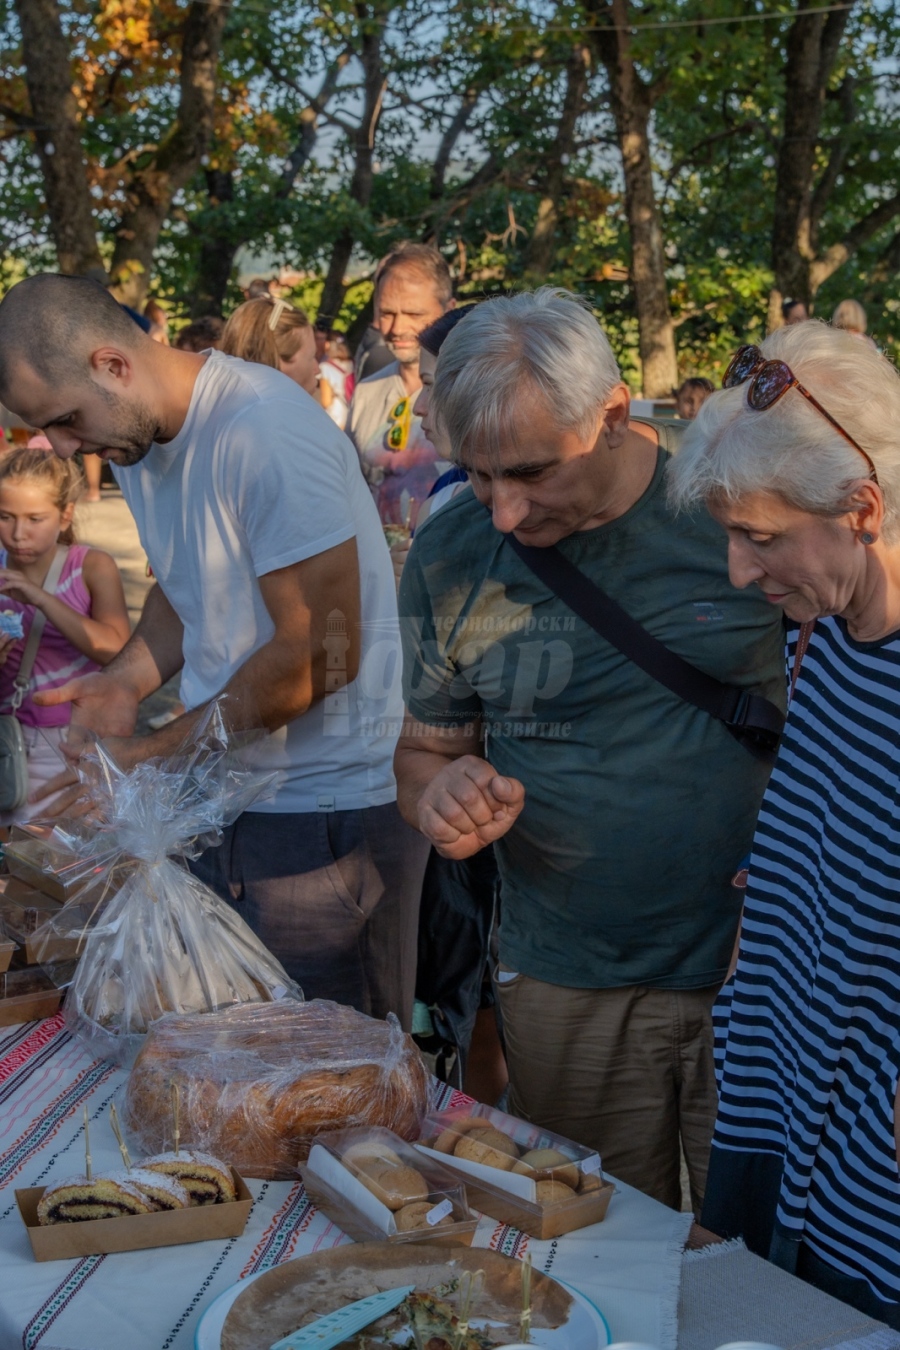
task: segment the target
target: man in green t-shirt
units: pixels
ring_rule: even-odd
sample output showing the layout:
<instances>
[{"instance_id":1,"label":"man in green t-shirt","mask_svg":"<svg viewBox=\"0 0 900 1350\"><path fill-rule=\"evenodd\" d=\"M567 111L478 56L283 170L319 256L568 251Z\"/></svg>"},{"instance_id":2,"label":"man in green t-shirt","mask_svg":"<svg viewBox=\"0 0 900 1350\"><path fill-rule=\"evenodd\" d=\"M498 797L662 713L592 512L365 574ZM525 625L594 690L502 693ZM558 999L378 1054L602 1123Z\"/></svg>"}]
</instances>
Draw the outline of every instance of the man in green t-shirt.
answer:
<instances>
[{"instance_id":1,"label":"man in green t-shirt","mask_svg":"<svg viewBox=\"0 0 900 1350\"><path fill-rule=\"evenodd\" d=\"M666 503L665 466L678 433L674 424L629 423L629 398L608 343L591 315L573 298L548 289L480 304L443 344L431 406L472 486L433 516L417 535L401 583L407 721L395 760L401 811L444 856L460 859L494 842L501 876L502 917L497 985L506 1034L513 1111L599 1150L609 1172L674 1206L680 1206L679 1138L687 1158L693 1203L700 1204L716 1107L710 1009L728 967L741 906L730 880L748 849L769 770L717 720L671 693L615 649L536 577L504 536L537 548L554 546L671 650L707 673L785 706L782 614L757 592L739 592L729 585L726 538L709 516L675 516Z\"/></svg>"}]
</instances>

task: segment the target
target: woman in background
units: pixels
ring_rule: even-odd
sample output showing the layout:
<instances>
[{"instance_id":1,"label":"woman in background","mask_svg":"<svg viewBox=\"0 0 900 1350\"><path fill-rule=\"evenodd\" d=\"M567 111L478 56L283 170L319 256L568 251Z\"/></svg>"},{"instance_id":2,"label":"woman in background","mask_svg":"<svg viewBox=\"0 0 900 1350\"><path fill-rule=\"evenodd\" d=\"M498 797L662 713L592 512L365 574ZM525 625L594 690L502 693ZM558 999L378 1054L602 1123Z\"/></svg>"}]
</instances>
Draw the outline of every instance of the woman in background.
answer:
<instances>
[{"instance_id":1,"label":"woman in background","mask_svg":"<svg viewBox=\"0 0 900 1350\"><path fill-rule=\"evenodd\" d=\"M313 329L306 315L286 301L262 297L246 301L235 310L227 321L222 337L221 351L253 363L265 364L284 373L319 402L319 368Z\"/></svg>"}]
</instances>

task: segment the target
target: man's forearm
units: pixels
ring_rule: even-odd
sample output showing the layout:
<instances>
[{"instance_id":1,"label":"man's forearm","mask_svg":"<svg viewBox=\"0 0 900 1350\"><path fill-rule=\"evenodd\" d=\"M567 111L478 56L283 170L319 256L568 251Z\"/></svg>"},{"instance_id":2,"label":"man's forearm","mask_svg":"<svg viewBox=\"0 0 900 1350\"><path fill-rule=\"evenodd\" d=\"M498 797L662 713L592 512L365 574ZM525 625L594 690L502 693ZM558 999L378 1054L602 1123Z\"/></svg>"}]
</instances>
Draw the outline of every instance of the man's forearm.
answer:
<instances>
[{"instance_id":1,"label":"man's forearm","mask_svg":"<svg viewBox=\"0 0 900 1350\"><path fill-rule=\"evenodd\" d=\"M180 670L183 664L183 625L157 583L148 593L140 619L134 633L118 655L105 668L105 673L132 688L140 701L158 689Z\"/></svg>"},{"instance_id":2,"label":"man's forearm","mask_svg":"<svg viewBox=\"0 0 900 1350\"><path fill-rule=\"evenodd\" d=\"M253 654L233 675L216 698L224 700L224 719L228 732L236 732L263 729L271 733L305 713L325 696L324 682L314 680L309 652L299 652L293 644L284 644L276 637ZM214 700L210 700L169 723L156 732L140 738L138 757L143 759L173 753L201 721Z\"/></svg>"}]
</instances>

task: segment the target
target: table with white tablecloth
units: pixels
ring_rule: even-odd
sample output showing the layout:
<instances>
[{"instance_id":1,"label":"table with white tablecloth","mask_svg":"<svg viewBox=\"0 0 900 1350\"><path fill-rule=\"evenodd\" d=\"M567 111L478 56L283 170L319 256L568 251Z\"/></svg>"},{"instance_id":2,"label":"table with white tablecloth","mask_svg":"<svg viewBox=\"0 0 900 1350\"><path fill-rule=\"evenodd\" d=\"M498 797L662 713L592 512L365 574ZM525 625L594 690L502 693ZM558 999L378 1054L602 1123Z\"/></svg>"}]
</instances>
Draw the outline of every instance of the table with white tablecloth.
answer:
<instances>
[{"instance_id":1,"label":"table with white tablecloth","mask_svg":"<svg viewBox=\"0 0 900 1350\"><path fill-rule=\"evenodd\" d=\"M308 1201L301 1183L249 1181L255 1204L241 1238L64 1261L36 1263L15 1200L14 1189L46 1184L83 1169L83 1111L88 1108L95 1168L114 1167L121 1163L108 1123L109 1107L126 1077L120 1068L90 1058L59 1017L0 1030L0 1350L189 1350L202 1312L234 1282L294 1258L350 1241ZM486 1218L479 1225L475 1243L520 1258L530 1250L536 1268L564 1279L604 1311L615 1340L640 1340L663 1350L710 1350L735 1335L728 1331L737 1317L742 1336L771 1340L789 1350L802 1344L810 1350L900 1350L900 1336L762 1263L737 1246L682 1256L691 1217L674 1212L620 1183L604 1223L543 1243ZM783 1326L782 1340L753 1328ZM806 1330L802 1342L796 1331L797 1318ZM447 1088L442 1106L453 1100Z\"/></svg>"}]
</instances>

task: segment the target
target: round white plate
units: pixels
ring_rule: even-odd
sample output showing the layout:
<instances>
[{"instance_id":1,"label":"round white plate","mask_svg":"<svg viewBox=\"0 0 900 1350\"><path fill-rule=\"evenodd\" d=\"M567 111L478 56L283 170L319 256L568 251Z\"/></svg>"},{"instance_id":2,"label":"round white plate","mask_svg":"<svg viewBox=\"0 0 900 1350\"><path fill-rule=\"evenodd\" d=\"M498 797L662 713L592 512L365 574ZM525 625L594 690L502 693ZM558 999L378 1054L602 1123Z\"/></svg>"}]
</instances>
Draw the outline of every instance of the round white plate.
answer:
<instances>
[{"instance_id":1,"label":"round white plate","mask_svg":"<svg viewBox=\"0 0 900 1350\"><path fill-rule=\"evenodd\" d=\"M556 1280L572 1293L575 1303L569 1323L564 1328L548 1329L534 1329L531 1343L546 1350L601 1350L611 1344L611 1333L607 1322L599 1308L566 1281ZM194 1338L195 1350L221 1350L221 1334L230 1308L239 1296L253 1281L266 1272L260 1271L228 1288L209 1306L197 1325Z\"/></svg>"}]
</instances>

